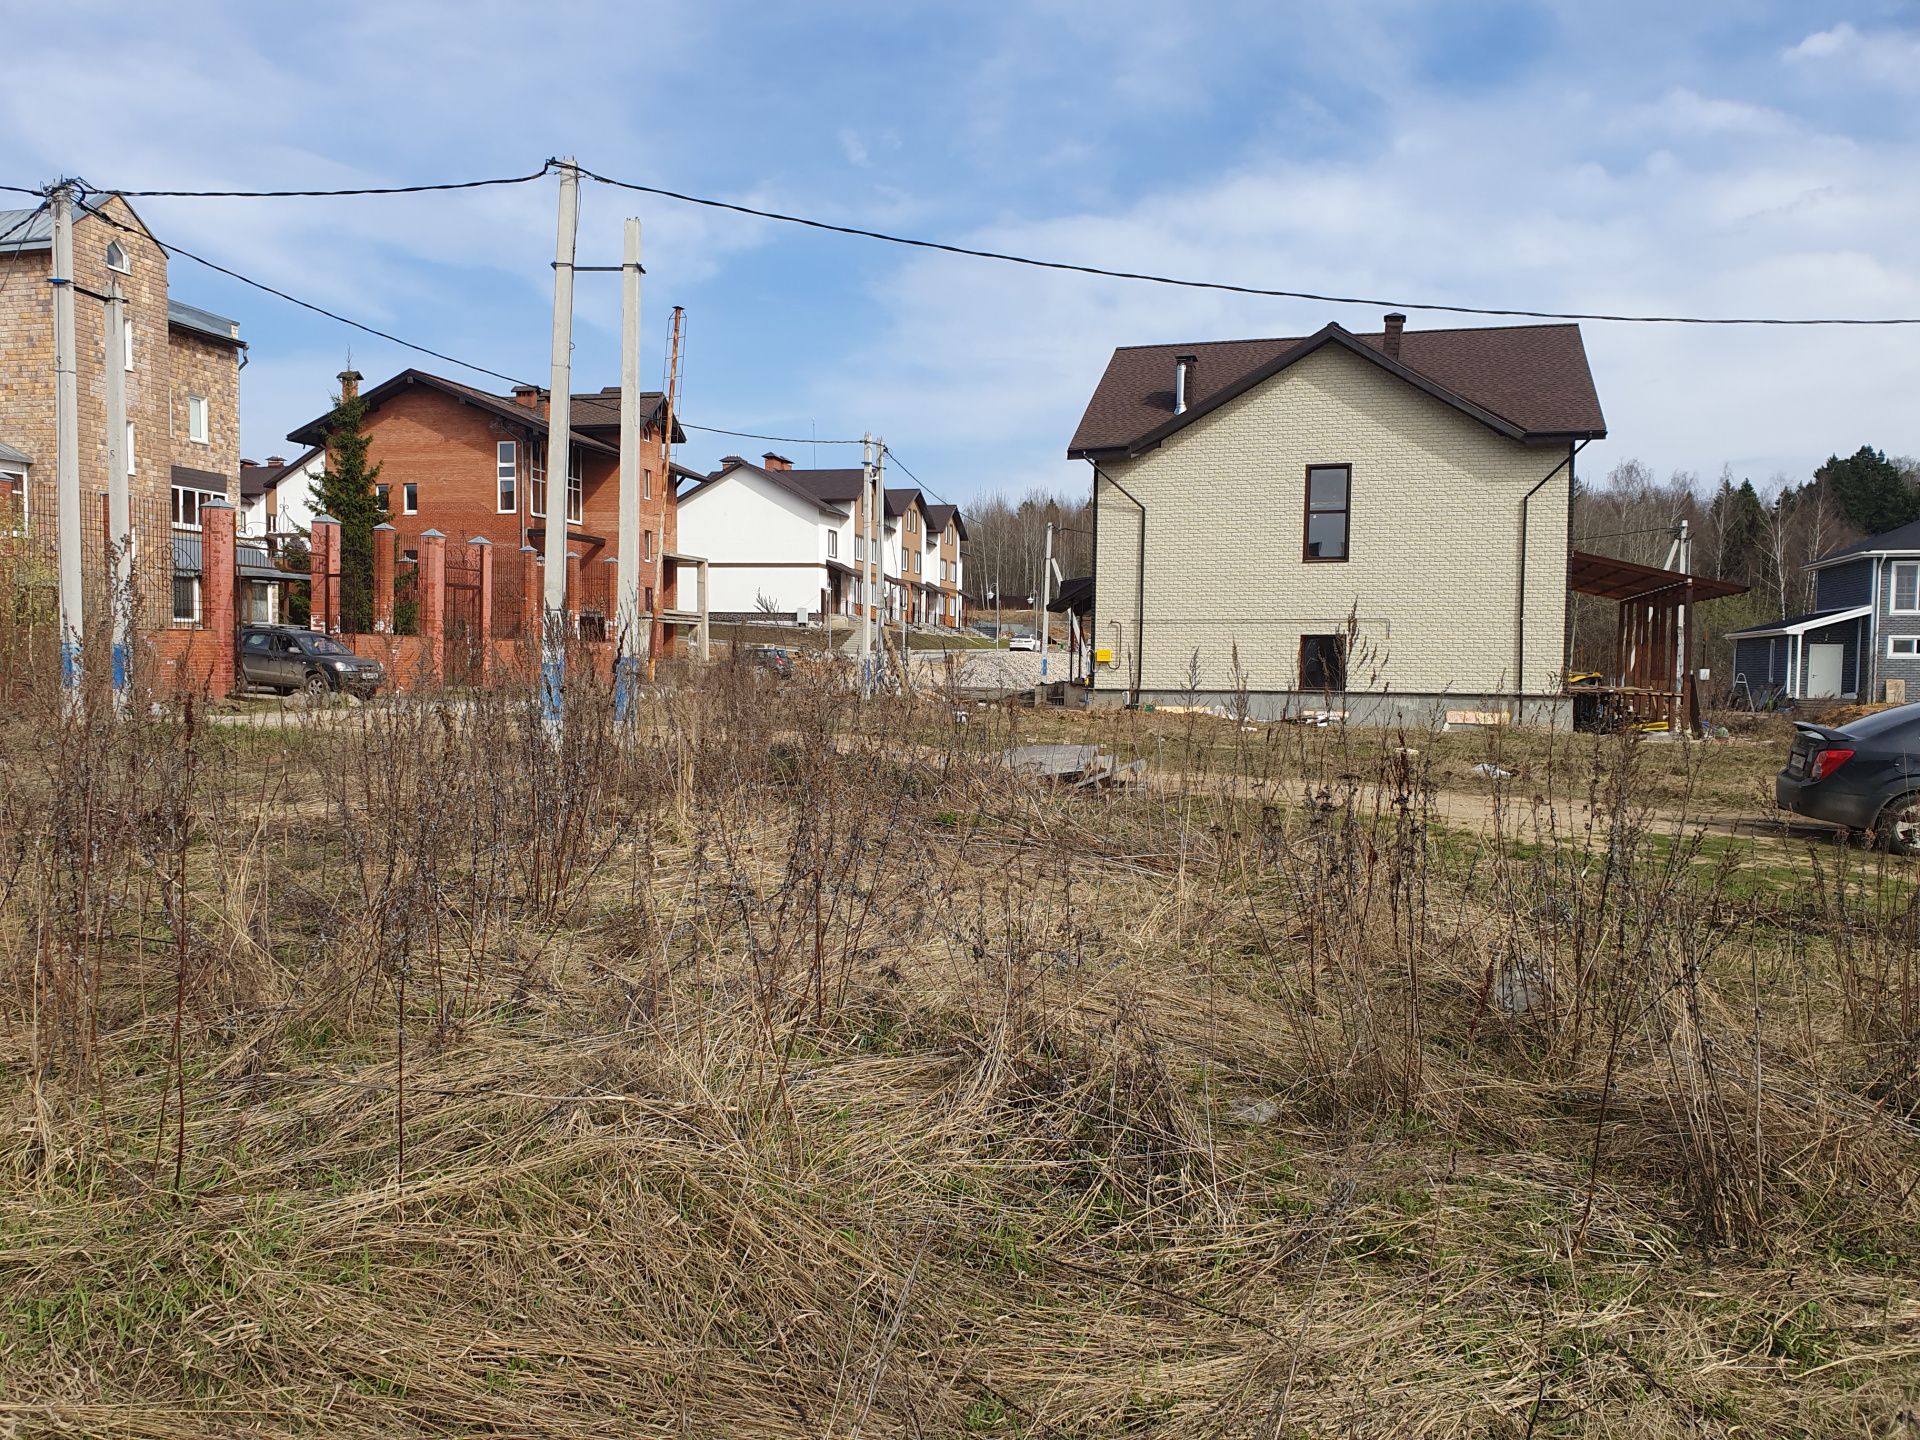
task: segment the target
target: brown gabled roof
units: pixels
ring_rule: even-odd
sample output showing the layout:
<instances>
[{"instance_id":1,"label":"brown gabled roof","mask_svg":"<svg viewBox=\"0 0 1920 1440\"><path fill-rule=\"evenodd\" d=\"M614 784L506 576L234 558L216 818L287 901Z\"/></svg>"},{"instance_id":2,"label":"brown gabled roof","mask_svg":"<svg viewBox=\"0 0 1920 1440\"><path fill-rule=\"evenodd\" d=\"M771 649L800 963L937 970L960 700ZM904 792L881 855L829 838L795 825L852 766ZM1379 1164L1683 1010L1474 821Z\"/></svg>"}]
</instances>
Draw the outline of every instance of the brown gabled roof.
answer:
<instances>
[{"instance_id":1,"label":"brown gabled roof","mask_svg":"<svg viewBox=\"0 0 1920 1440\"><path fill-rule=\"evenodd\" d=\"M941 503L926 505L925 509L929 530L934 533L942 532L950 521L955 525L960 539L964 540L968 538L963 518L957 505Z\"/></svg>"},{"instance_id":2,"label":"brown gabled roof","mask_svg":"<svg viewBox=\"0 0 1920 1440\"><path fill-rule=\"evenodd\" d=\"M538 434L548 430L547 418L536 410L513 400L415 369L408 369L360 395L370 411L376 409L394 394L411 385L424 385L523 426ZM310 447L324 445L326 427L334 412L330 411L287 434L287 440ZM584 448L601 454L618 455L618 448L575 428L570 431L572 440Z\"/></svg>"},{"instance_id":3,"label":"brown gabled roof","mask_svg":"<svg viewBox=\"0 0 1920 1440\"><path fill-rule=\"evenodd\" d=\"M620 423L621 387L609 385L597 392L571 395L571 423L574 428L594 430L617 429ZM662 392L641 391L641 423L643 427L661 419L666 399ZM686 437L676 418L672 440L676 444L685 443Z\"/></svg>"},{"instance_id":4,"label":"brown gabled roof","mask_svg":"<svg viewBox=\"0 0 1920 1440\"><path fill-rule=\"evenodd\" d=\"M1384 354L1384 334L1355 334L1333 323L1310 336L1117 348L1070 442L1069 457L1140 452L1316 351L1333 344L1371 361L1495 429L1523 441L1602 438L1605 424L1577 324L1562 324L1403 331L1397 360ZM1179 416L1173 414L1175 361L1182 354L1196 357L1188 379L1188 409Z\"/></svg>"},{"instance_id":5,"label":"brown gabled roof","mask_svg":"<svg viewBox=\"0 0 1920 1440\"><path fill-rule=\"evenodd\" d=\"M839 515L837 505L854 501L858 494L863 472L857 468L849 470L780 470L766 468L737 456L724 456L720 468L678 497L679 504L684 504L736 469L748 470L773 483L799 499L831 515Z\"/></svg>"}]
</instances>

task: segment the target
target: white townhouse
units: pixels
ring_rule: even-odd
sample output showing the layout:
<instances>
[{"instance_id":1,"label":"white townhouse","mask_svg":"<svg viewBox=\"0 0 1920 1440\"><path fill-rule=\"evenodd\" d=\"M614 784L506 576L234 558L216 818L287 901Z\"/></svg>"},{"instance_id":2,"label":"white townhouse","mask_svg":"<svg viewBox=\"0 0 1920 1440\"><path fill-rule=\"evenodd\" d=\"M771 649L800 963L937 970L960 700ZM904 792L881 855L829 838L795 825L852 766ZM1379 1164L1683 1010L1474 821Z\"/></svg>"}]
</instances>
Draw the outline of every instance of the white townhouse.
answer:
<instances>
[{"instance_id":1,"label":"white townhouse","mask_svg":"<svg viewBox=\"0 0 1920 1440\"><path fill-rule=\"evenodd\" d=\"M735 455L724 457L718 470L678 496L679 541L683 547L709 557L710 612L717 616L857 616L860 610L856 568L866 559L860 468L798 469L785 457L769 451L758 465ZM961 616L959 547L965 527L955 506L929 507L917 488L888 488L878 545L885 585L880 614L889 621L957 625Z\"/></svg>"}]
</instances>

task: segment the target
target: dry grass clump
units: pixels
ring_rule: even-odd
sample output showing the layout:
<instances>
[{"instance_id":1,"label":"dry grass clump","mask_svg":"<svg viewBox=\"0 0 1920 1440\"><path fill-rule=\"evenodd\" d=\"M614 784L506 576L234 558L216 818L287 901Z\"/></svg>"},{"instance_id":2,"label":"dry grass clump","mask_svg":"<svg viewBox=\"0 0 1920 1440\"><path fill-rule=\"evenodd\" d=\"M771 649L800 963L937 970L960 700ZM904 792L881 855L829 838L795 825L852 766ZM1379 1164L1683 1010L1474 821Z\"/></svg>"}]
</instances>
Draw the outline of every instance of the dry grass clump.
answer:
<instances>
[{"instance_id":1,"label":"dry grass clump","mask_svg":"<svg viewBox=\"0 0 1920 1440\"><path fill-rule=\"evenodd\" d=\"M1013 779L997 761L1031 719L930 697L862 703L830 672L782 685L728 667L651 700L622 735L592 679L576 680L558 748L511 692L404 699L264 730L210 722L192 706L115 725L40 717L8 732L0 775L0 1043L15 1084L0 1219L0 1418L23 1434L1396 1435L1894 1434L1916 1378L1913 914L1908 880L1844 852L1776 856L1807 888L1791 924L1751 900L1752 861L1637 801L1644 751L1624 741L1547 752L1521 790L1497 789L1483 830L1445 823L1446 774L1425 737L1241 731L1218 769L1162 771L1146 793L1074 796ZM1110 744L1157 743L1102 717Z\"/></svg>"}]
</instances>

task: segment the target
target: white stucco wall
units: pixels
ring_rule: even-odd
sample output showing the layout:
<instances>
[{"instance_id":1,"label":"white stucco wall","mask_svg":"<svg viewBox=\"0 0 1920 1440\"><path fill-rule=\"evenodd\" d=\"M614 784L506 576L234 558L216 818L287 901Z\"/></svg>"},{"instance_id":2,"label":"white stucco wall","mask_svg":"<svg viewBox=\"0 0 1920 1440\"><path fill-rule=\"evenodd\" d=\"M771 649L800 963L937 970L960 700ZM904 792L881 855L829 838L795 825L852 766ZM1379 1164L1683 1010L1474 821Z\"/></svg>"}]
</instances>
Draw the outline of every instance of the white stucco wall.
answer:
<instances>
[{"instance_id":1,"label":"white stucco wall","mask_svg":"<svg viewBox=\"0 0 1920 1440\"><path fill-rule=\"evenodd\" d=\"M1529 507L1524 663L1518 645L1521 498L1568 456L1565 444L1534 447L1512 441L1376 366L1330 345L1193 424L1137 459L1101 462L1100 466L1146 506L1144 619L1136 613L1141 510L1112 484L1097 490L1096 646L1113 650L1113 662L1096 673L1097 690L1129 689L1138 652L1143 690L1182 690L1196 664L1202 690L1230 690L1234 649L1250 691L1295 691L1301 635L1339 633L1353 617L1357 637L1348 662L1348 689L1431 695L1513 694L1522 662L1526 694L1558 693L1563 662L1569 486L1565 467L1536 492ZM1302 560L1306 468L1323 464L1351 464L1349 559L1341 564Z\"/></svg>"},{"instance_id":2,"label":"white stucco wall","mask_svg":"<svg viewBox=\"0 0 1920 1440\"><path fill-rule=\"evenodd\" d=\"M710 609L722 612L750 612L758 609L761 596L771 599L778 610L789 613L802 609L818 614L827 582L825 535L834 522L814 507L752 470L735 466L715 481L681 498L678 513L678 544L683 551L708 557Z\"/></svg>"}]
</instances>

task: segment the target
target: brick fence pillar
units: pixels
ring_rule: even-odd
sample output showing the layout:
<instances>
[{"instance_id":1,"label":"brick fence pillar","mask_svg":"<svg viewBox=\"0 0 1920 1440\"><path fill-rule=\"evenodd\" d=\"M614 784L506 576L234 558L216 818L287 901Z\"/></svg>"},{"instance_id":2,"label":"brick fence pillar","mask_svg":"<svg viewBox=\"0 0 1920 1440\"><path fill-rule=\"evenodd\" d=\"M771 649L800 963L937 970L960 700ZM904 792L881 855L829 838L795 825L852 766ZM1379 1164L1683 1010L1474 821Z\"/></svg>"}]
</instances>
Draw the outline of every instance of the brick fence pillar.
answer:
<instances>
[{"instance_id":1,"label":"brick fence pillar","mask_svg":"<svg viewBox=\"0 0 1920 1440\"><path fill-rule=\"evenodd\" d=\"M542 612L543 574L539 552L529 545L522 545L520 552L522 567L522 598L521 635L537 642L540 636L540 621Z\"/></svg>"},{"instance_id":2,"label":"brick fence pillar","mask_svg":"<svg viewBox=\"0 0 1920 1440\"><path fill-rule=\"evenodd\" d=\"M202 627L208 634L211 645L208 672L210 693L217 698L225 698L234 689L236 553L235 525L236 513L231 505L223 501L206 501L200 506L201 536Z\"/></svg>"},{"instance_id":3,"label":"brick fence pillar","mask_svg":"<svg viewBox=\"0 0 1920 1440\"><path fill-rule=\"evenodd\" d=\"M581 558L580 553L569 550L566 557L566 590L563 608L577 627L583 597L580 580Z\"/></svg>"},{"instance_id":4,"label":"brick fence pillar","mask_svg":"<svg viewBox=\"0 0 1920 1440\"><path fill-rule=\"evenodd\" d=\"M492 544L486 537L474 537L470 542L476 551L479 589L478 602L478 630L477 643L479 648L480 682L484 687L492 680L493 599L494 564Z\"/></svg>"},{"instance_id":5,"label":"brick fence pillar","mask_svg":"<svg viewBox=\"0 0 1920 1440\"><path fill-rule=\"evenodd\" d=\"M372 624L375 633L393 634L395 626L395 529L390 523L382 523L373 529Z\"/></svg>"},{"instance_id":6,"label":"brick fence pillar","mask_svg":"<svg viewBox=\"0 0 1920 1440\"><path fill-rule=\"evenodd\" d=\"M339 599L340 552L338 521L321 513L313 518L310 528L310 628L321 633L335 633L340 627Z\"/></svg>"},{"instance_id":7,"label":"brick fence pillar","mask_svg":"<svg viewBox=\"0 0 1920 1440\"><path fill-rule=\"evenodd\" d=\"M434 685L444 684L445 632L445 535L437 529L429 529L421 533L418 564L419 632L424 643L429 671Z\"/></svg>"}]
</instances>

